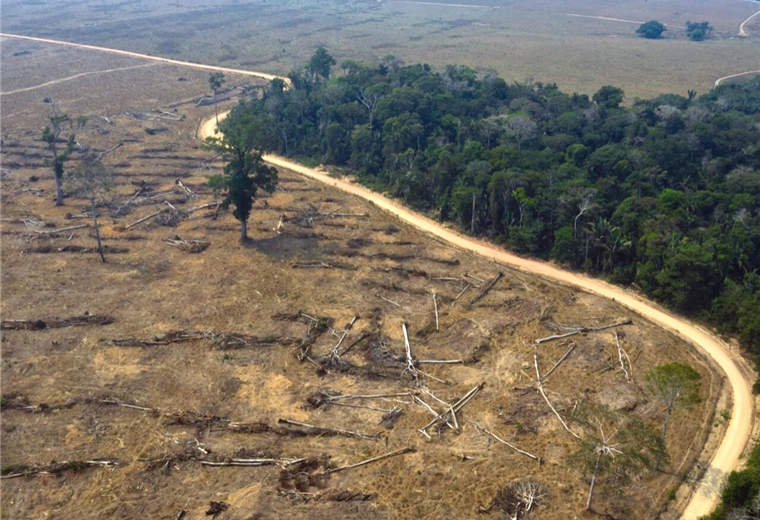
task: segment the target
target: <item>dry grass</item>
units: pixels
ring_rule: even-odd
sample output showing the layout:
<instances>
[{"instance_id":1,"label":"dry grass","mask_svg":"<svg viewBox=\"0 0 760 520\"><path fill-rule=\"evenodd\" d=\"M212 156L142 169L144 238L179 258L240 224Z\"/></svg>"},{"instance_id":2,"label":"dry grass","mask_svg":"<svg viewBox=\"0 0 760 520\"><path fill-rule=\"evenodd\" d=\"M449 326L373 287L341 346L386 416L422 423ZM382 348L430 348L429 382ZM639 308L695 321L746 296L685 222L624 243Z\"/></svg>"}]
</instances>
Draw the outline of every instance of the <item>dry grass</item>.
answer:
<instances>
[{"instance_id":1,"label":"dry grass","mask_svg":"<svg viewBox=\"0 0 760 520\"><path fill-rule=\"evenodd\" d=\"M158 208L139 205L125 216L103 218L106 245L129 249L102 264L95 253L23 253L36 231L83 223L66 215L82 213L86 203L69 197L63 209L52 206L53 184L37 135L45 117L40 95L52 95L69 113L110 113L113 126L95 118L79 140L97 151L123 140L125 145L105 157L117 174L120 201L129 198L139 180L149 182L154 192L171 188L178 177L200 195L192 202L170 197L178 209L208 202L206 155L191 137L200 119L214 110L183 103L175 108L182 121L138 121L123 113L162 107L205 93L204 74L182 71L189 82L177 82L176 72L162 66L140 70L136 84L107 75L57 85L52 92L3 96L3 218L37 221L2 223L2 316L9 320L96 313L115 317L111 325L2 333L2 396L35 404L82 403L46 413L3 410L2 464L35 466L100 457L119 459L120 467L4 481L0 513L6 518L175 517L180 508L200 519L212 500L231 504L221 518L472 518L478 506L488 504L498 489L517 478L534 477L549 486L552 494L542 519L578 518L587 486L565 461L576 445L536 395L513 390L530 384L534 338L551 334L550 323L595 326L630 316L614 303L522 274L450 248L403 225L371 205L283 171L279 191L257 203L250 223L251 241L241 245L232 215L181 221L176 229L148 223L123 232L123 227ZM612 331L576 336L578 347L547 384L554 402L567 416L580 400L618 405L622 394L637 414L656 425L660 411L643 387L645 370L667 361L687 362L704 374L704 404L674 421L669 446L675 466L699 453L721 382L691 348L633 315L634 325L622 329L625 347L635 361L634 383L626 383L616 365ZM325 387L347 393L389 393L409 390L398 366L383 367L363 342L342 358L358 368L346 372L318 370L310 361L297 361L298 346L273 341L277 338L303 338L308 323L277 318L300 311L331 319L335 330L318 330L309 355L316 360L329 353L343 327L356 315L360 316L346 343L366 332L382 338L393 353L403 353L402 321L409 324L414 355L421 359L478 358L467 365L424 365L422 369L448 384L424 377L430 391L451 402L482 381L487 385L459 414L462 431L422 440L416 430L431 418L422 408L391 401L373 401L379 408L403 407L406 412L391 431L378 426L382 411L334 406L312 409L306 398ZM279 495L279 468L212 468L188 459L198 441L216 457L231 457L242 448L278 457L328 457L338 467L408 445L418 452L331 476L325 488L374 494L375 501L342 503ZM167 410L273 425L280 418L384 435L383 441L238 433L195 425L170 424L166 416L95 402L105 396ZM598 505L622 518L656 518L667 504L664 491L676 486L680 477L661 474L633 486L630 502L600 494ZM220 351L205 339L145 347L109 346L107 339L154 336L174 330L233 332L262 339L256 347ZM473 275L486 281L502 269L506 275L479 303L469 306L472 290L451 307L463 285L429 278ZM276 232L281 215L292 217L315 209L319 212L366 213L369 217L318 219L310 229L288 221ZM542 467L477 433L471 423L477 422L546 460ZM34 240L34 246L93 246L90 228ZM207 250L193 255L163 242L174 235L211 242ZM540 348L544 372L565 352L567 346L549 342ZM357 269L292 269L293 262L343 263ZM440 331L435 331L431 292L439 293ZM43 50L28 57L27 67L43 67L46 56ZM407 313L375 296L379 293L411 310ZM4 74L16 78L13 62L4 60ZM152 136L144 131L160 125L169 130ZM153 470L144 458L162 459Z\"/></svg>"},{"instance_id":2,"label":"dry grass","mask_svg":"<svg viewBox=\"0 0 760 520\"><path fill-rule=\"evenodd\" d=\"M84 3L69 3L54 17L45 6L10 1L4 10L4 30L108 46L199 61L285 74L296 65L303 65L318 46L324 45L341 61L345 59L377 59L391 53L409 62L427 62L437 67L456 62L480 69L493 68L508 80L555 82L564 90L591 93L607 83L623 87L631 98L676 92L684 95L688 89L707 92L719 76L759 68L760 21L749 25L750 38L736 38L740 22L759 9L755 2L732 0L652 0L648 2L626 2L622 0L501 2L486 0L469 2L483 7L448 7L403 1L330 2L323 0L303 0L238 4L221 0L199 3L151 2L149 13L143 12L136 0L111 7L108 13ZM670 26L664 41L645 41L635 35L636 24L568 16L564 13L635 20L659 19ZM709 20L716 28L715 39L703 43L688 42L682 29L687 20Z\"/></svg>"}]
</instances>

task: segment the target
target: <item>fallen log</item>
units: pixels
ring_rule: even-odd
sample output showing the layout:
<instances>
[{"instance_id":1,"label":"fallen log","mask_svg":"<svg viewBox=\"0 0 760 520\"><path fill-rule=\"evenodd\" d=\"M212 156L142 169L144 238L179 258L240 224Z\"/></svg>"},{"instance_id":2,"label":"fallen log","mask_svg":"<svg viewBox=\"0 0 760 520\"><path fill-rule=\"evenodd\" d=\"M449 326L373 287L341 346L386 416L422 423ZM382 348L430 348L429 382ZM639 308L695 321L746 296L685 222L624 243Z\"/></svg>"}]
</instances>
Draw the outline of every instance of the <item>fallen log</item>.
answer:
<instances>
[{"instance_id":1,"label":"fallen log","mask_svg":"<svg viewBox=\"0 0 760 520\"><path fill-rule=\"evenodd\" d=\"M485 428L474 422L475 428L490 436L499 442L507 446L513 450L530 458L537 461L540 465L542 461L541 458L526 451L520 449L499 437Z\"/></svg>"},{"instance_id":2,"label":"fallen log","mask_svg":"<svg viewBox=\"0 0 760 520\"><path fill-rule=\"evenodd\" d=\"M494 279L481 289L480 293L471 300L470 303L471 305L475 303L485 296L493 287L503 275L503 272L498 272Z\"/></svg>"},{"instance_id":3,"label":"fallen log","mask_svg":"<svg viewBox=\"0 0 760 520\"><path fill-rule=\"evenodd\" d=\"M369 440L377 440L380 438L380 434L369 434L353 431L334 428L317 426L286 419L278 419L278 424L281 424L289 426L295 426L300 428L293 433L308 435L325 435L351 437Z\"/></svg>"},{"instance_id":4,"label":"fallen log","mask_svg":"<svg viewBox=\"0 0 760 520\"><path fill-rule=\"evenodd\" d=\"M114 318L106 315L87 314L65 318L55 318L57 317L33 320L3 320L0 323L0 329L5 330L43 330L53 328L59 328L73 326L100 325L106 325L114 322Z\"/></svg>"},{"instance_id":5,"label":"fallen log","mask_svg":"<svg viewBox=\"0 0 760 520\"><path fill-rule=\"evenodd\" d=\"M631 319L626 319L626 320L608 325L597 327L581 327L566 333L546 337L534 340L534 344L538 345L545 342L570 337L578 334L592 332L601 331L617 327L634 324Z\"/></svg>"},{"instance_id":6,"label":"fallen log","mask_svg":"<svg viewBox=\"0 0 760 520\"><path fill-rule=\"evenodd\" d=\"M365 460L357 463L335 468L329 469L322 473L324 475L340 472L359 467L393 457L409 453L413 453L417 450L412 447L406 447L401 449L376 457Z\"/></svg>"}]
</instances>

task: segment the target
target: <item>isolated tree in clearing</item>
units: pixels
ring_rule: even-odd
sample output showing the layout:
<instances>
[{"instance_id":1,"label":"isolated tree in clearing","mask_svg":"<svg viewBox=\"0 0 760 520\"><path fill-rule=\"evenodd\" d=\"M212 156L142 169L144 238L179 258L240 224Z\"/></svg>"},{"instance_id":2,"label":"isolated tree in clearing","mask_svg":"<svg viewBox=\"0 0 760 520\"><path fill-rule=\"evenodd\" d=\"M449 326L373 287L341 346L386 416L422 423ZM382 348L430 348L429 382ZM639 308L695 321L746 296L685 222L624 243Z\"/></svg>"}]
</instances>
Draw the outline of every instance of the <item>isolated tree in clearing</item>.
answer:
<instances>
[{"instance_id":1,"label":"isolated tree in clearing","mask_svg":"<svg viewBox=\"0 0 760 520\"><path fill-rule=\"evenodd\" d=\"M96 206L98 202L106 198L115 185L114 179L111 170L106 167L93 156L89 156L84 158L79 166L73 171L68 174L67 180L70 185L70 189L76 194L86 199L90 202L99 254L102 262L106 262L99 229Z\"/></svg>"},{"instance_id":2,"label":"isolated tree in clearing","mask_svg":"<svg viewBox=\"0 0 760 520\"><path fill-rule=\"evenodd\" d=\"M233 215L241 224L241 242L247 239L247 222L259 189L272 193L278 183L278 173L276 169L265 164L262 158L262 153L273 148L274 137L271 132L272 124L271 117L257 110L254 104L241 102L220 125L221 137L207 137L205 148L218 154L226 164L223 175L209 177L209 185L216 196L223 196L221 206L227 208L232 203L235 207Z\"/></svg>"},{"instance_id":3,"label":"isolated tree in clearing","mask_svg":"<svg viewBox=\"0 0 760 520\"><path fill-rule=\"evenodd\" d=\"M660 443L662 453L665 448L665 441L669 422L676 408L681 407L687 409L700 402L700 383L701 375L689 366L674 362L651 369L646 376L650 389L655 395L666 407ZM658 457L656 469L660 466L663 457Z\"/></svg>"},{"instance_id":4,"label":"isolated tree in clearing","mask_svg":"<svg viewBox=\"0 0 760 520\"><path fill-rule=\"evenodd\" d=\"M53 99L46 98L45 102L51 104L52 110L52 114L49 118L50 122L50 126L46 126L43 130L41 137L43 141L47 144L53 158L52 160L46 160L46 165L52 165L56 183L56 206L60 206L64 205L63 198L63 189L62 185L64 176L64 164L73 152L76 146L75 128L80 129L84 127L87 121L87 117L79 116L74 119L64 113L59 112ZM62 150L59 147L59 140L66 129L71 130L66 134L66 143Z\"/></svg>"},{"instance_id":5,"label":"isolated tree in clearing","mask_svg":"<svg viewBox=\"0 0 760 520\"><path fill-rule=\"evenodd\" d=\"M215 98L218 95L218 90L222 87L226 80L225 79L224 73L219 71L210 73L208 78L209 84ZM219 124L218 113L218 105L215 99L214 100L215 113L216 119L216 123Z\"/></svg>"},{"instance_id":6,"label":"isolated tree in clearing","mask_svg":"<svg viewBox=\"0 0 760 520\"><path fill-rule=\"evenodd\" d=\"M687 35L690 40L695 41L702 41L709 37L712 31L713 27L706 21L697 23L695 22L687 21L686 26Z\"/></svg>"},{"instance_id":7,"label":"isolated tree in clearing","mask_svg":"<svg viewBox=\"0 0 760 520\"><path fill-rule=\"evenodd\" d=\"M651 20L640 25L640 26L635 32L642 37L649 39L657 39L661 38L663 32L666 31L666 27L660 22L655 20Z\"/></svg>"}]
</instances>

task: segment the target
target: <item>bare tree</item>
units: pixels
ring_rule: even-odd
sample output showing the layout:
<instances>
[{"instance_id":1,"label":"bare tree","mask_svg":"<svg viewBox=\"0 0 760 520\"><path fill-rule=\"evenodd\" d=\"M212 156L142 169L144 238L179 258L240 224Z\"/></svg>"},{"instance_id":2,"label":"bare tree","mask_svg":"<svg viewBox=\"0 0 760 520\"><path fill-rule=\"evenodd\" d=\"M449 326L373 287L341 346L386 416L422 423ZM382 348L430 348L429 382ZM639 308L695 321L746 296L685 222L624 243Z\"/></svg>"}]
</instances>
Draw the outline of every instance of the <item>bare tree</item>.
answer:
<instances>
[{"instance_id":1,"label":"bare tree","mask_svg":"<svg viewBox=\"0 0 760 520\"><path fill-rule=\"evenodd\" d=\"M503 131L516 141L518 152L521 151L522 144L526 141L535 137L538 127L536 123L529 116L516 116L508 119L503 126Z\"/></svg>"},{"instance_id":2,"label":"bare tree","mask_svg":"<svg viewBox=\"0 0 760 520\"><path fill-rule=\"evenodd\" d=\"M573 228L574 234L574 238L577 238L577 228L579 219L587 212L592 209L593 205L592 200L594 196L594 192L587 192L582 198L578 204L577 207L579 211L574 220L574 224Z\"/></svg>"},{"instance_id":3,"label":"bare tree","mask_svg":"<svg viewBox=\"0 0 760 520\"><path fill-rule=\"evenodd\" d=\"M97 216L97 203L106 199L115 184L111 170L106 167L93 156L84 157L82 162L76 169L69 173L67 180L71 190L76 194L89 201L92 214L99 254L102 262L106 262L102 244Z\"/></svg>"},{"instance_id":4,"label":"bare tree","mask_svg":"<svg viewBox=\"0 0 760 520\"><path fill-rule=\"evenodd\" d=\"M378 102L383 97L381 93L370 88L363 88L358 91L357 96L358 101L368 110L370 129L372 126L374 113Z\"/></svg>"}]
</instances>

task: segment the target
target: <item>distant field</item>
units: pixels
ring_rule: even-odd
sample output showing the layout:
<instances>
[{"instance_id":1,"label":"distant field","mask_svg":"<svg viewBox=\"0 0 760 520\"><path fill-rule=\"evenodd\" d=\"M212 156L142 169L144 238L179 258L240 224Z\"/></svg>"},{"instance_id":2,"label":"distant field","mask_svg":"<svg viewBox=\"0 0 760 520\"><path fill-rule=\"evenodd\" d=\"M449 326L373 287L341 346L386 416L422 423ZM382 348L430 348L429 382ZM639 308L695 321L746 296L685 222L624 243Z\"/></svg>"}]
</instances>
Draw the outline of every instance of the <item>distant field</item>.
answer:
<instances>
[{"instance_id":1,"label":"distant field","mask_svg":"<svg viewBox=\"0 0 760 520\"><path fill-rule=\"evenodd\" d=\"M630 97L650 97L664 92L707 91L718 77L742 71L760 69L760 16L747 25L748 38L736 37L740 23L760 8L760 2L733 0L651 0L644 2L625 2L621 0L520 0L448 0L429 2L412 0L366 1L303 0L236 2L217 0L181 2L135 0L95 2L70 2L51 10L49 3L3 0L3 31L60 38L198 61L283 73L304 62L317 46L324 45L339 59L374 59L391 53L409 62L422 61L438 66L457 62L476 68L494 68L510 81L533 80L558 83L564 90L591 93L604 84L621 85ZM682 28L687 20L707 20L716 28L713 40L700 43L688 41ZM636 22L658 19L669 26L663 41L646 41L635 36ZM590 17L614 18L618 21Z\"/></svg>"}]
</instances>

